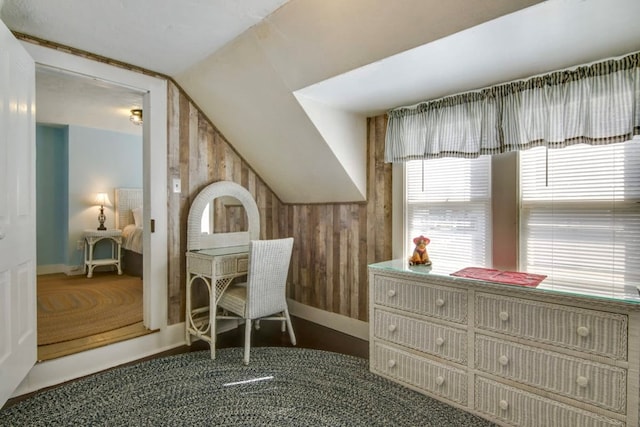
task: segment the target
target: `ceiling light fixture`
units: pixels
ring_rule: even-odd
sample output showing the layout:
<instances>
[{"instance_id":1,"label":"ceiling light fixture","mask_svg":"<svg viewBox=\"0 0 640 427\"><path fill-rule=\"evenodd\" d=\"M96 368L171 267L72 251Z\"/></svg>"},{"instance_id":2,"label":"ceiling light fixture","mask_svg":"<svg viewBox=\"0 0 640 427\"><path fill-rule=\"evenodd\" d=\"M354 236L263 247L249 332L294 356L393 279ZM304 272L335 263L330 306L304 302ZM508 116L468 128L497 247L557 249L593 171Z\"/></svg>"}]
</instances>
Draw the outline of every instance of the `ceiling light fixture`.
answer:
<instances>
[{"instance_id":1,"label":"ceiling light fixture","mask_svg":"<svg viewBox=\"0 0 640 427\"><path fill-rule=\"evenodd\" d=\"M143 111L140 109L133 109L129 111L131 112L130 119L131 122L137 125L142 125L143 123Z\"/></svg>"}]
</instances>

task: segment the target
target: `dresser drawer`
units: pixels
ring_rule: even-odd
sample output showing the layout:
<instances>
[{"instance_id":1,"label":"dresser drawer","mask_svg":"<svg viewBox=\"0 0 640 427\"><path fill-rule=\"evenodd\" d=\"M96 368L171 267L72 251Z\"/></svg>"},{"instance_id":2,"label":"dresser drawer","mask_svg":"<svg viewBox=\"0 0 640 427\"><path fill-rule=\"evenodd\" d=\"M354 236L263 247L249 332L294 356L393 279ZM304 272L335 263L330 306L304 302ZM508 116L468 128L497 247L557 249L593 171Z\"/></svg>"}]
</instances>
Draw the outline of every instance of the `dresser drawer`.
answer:
<instances>
[{"instance_id":1,"label":"dresser drawer","mask_svg":"<svg viewBox=\"0 0 640 427\"><path fill-rule=\"evenodd\" d=\"M627 373L625 369L560 354L481 335L476 335L475 348L475 357L476 369L551 392L620 413L626 413L626 383Z\"/></svg>"},{"instance_id":2,"label":"dresser drawer","mask_svg":"<svg viewBox=\"0 0 640 427\"><path fill-rule=\"evenodd\" d=\"M375 340L373 352L370 359L372 371L379 373L463 405L467 405L467 383L468 379L466 371L433 361L421 358L403 351L380 343Z\"/></svg>"},{"instance_id":3,"label":"dresser drawer","mask_svg":"<svg viewBox=\"0 0 640 427\"><path fill-rule=\"evenodd\" d=\"M563 404L559 402L517 389L476 375L475 386L475 409L479 412L513 426L524 427L559 426L574 427L621 427L626 426L624 422L599 415Z\"/></svg>"},{"instance_id":4,"label":"dresser drawer","mask_svg":"<svg viewBox=\"0 0 640 427\"><path fill-rule=\"evenodd\" d=\"M467 291L440 286L416 283L406 280L376 275L373 287L373 296L375 304L382 305L458 323L467 323Z\"/></svg>"},{"instance_id":5,"label":"dresser drawer","mask_svg":"<svg viewBox=\"0 0 640 427\"><path fill-rule=\"evenodd\" d=\"M407 347L444 358L462 364L467 364L467 334L466 330L438 325L428 322L388 312L375 307L374 312L374 331L375 337Z\"/></svg>"},{"instance_id":6,"label":"dresser drawer","mask_svg":"<svg viewBox=\"0 0 640 427\"><path fill-rule=\"evenodd\" d=\"M535 341L621 360L627 360L627 316L618 314L535 301L505 297L493 294L480 293L476 294L475 323L477 328L502 333Z\"/></svg>"}]
</instances>

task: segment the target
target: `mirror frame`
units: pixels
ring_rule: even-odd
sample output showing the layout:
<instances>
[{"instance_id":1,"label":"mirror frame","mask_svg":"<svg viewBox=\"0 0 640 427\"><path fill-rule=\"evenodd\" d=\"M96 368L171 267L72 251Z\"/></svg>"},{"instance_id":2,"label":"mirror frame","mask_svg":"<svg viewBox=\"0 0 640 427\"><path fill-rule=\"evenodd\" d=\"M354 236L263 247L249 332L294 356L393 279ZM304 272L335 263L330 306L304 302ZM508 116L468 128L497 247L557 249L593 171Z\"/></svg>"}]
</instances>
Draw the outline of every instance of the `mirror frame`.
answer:
<instances>
[{"instance_id":1,"label":"mirror frame","mask_svg":"<svg viewBox=\"0 0 640 427\"><path fill-rule=\"evenodd\" d=\"M239 184L231 181L219 181L208 185L197 194L190 208L187 221L187 251L215 248L248 245L251 240L258 240L260 231L260 219L258 207L251 193ZM246 211L248 223L248 230L240 232L204 234L200 231L203 212L207 205L217 198L227 196L234 197L242 204Z\"/></svg>"}]
</instances>

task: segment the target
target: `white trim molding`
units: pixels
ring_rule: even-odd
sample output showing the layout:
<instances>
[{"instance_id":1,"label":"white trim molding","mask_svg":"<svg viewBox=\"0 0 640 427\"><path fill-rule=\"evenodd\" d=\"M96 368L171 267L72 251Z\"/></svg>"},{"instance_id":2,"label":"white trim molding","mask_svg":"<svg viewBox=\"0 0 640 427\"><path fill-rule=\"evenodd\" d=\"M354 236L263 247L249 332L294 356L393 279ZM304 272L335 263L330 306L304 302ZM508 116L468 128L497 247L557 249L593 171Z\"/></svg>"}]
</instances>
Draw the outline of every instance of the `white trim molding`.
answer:
<instances>
[{"instance_id":1,"label":"white trim molding","mask_svg":"<svg viewBox=\"0 0 640 427\"><path fill-rule=\"evenodd\" d=\"M186 345L184 331L185 323L179 323L167 327L160 331L137 338L123 341L63 357L37 363L18 387L12 397L18 396L95 373L181 346Z\"/></svg>"}]
</instances>

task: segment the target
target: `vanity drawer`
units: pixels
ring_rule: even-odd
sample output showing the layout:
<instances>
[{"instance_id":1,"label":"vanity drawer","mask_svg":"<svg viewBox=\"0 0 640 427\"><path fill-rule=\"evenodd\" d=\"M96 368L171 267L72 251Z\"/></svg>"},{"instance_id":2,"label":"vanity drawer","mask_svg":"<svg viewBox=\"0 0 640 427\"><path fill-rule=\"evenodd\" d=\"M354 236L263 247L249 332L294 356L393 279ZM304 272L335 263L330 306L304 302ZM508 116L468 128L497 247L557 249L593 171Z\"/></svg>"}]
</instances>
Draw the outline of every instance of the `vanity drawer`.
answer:
<instances>
[{"instance_id":1,"label":"vanity drawer","mask_svg":"<svg viewBox=\"0 0 640 427\"><path fill-rule=\"evenodd\" d=\"M247 271L248 261L248 257L245 253L244 255L235 255L223 257L217 257L215 263L215 275L218 277L235 274Z\"/></svg>"},{"instance_id":2,"label":"vanity drawer","mask_svg":"<svg viewBox=\"0 0 640 427\"><path fill-rule=\"evenodd\" d=\"M475 322L477 328L502 333L535 341L621 360L627 360L627 316L618 314L522 299L511 298L487 293L476 293Z\"/></svg>"},{"instance_id":3,"label":"vanity drawer","mask_svg":"<svg viewBox=\"0 0 640 427\"><path fill-rule=\"evenodd\" d=\"M213 264L210 258L199 257L188 254L186 258L187 260L187 271L192 274L197 274L202 275L207 277L211 277L212 273Z\"/></svg>"},{"instance_id":4,"label":"vanity drawer","mask_svg":"<svg viewBox=\"0 0 640 427\"><path fill-rule=\"evenodd\" d=\"M458 323L467 323L467 291L441 286L423 284L401 279L376 275L373 287L373 296L375 304L382 305Z\"/></svg>"},{"instance_id":5,"label":"vanity drawer","mask_svg":"<svg viewBox=\"0 0 640 427\"><path fill-rule=\"evenodd\" d=\"M535 348L481 335L476 335L475 346L475 357L476 369L548 391L620 413L626 413L626 384L627 373L625 369Z\"/></svg>"},{"instance_id":6,"label":"vanity drawer","mask_svg":"<svg viewBox=\"0 0 640 427\"><path fill-rule=\"evenodd\" d=\"M398 380L460 404L467 405L467 383L468 379L466 371L430 360L421 358L398 349L384 345L376 341L371 359L371 366L372 370L392 378Z\"/></svg>"},{"instance_id":7,"label":"vanity drawer","mask_svg":"<svg viewBox=\"0 0 640 427\"><path fill-rule=\"evenodd\" d=\"M236 275L239 273L246 273L248 270L248 254L241 254L215 257L202 256L190 254L187 257L187 271L192 274L199 274L208 277L216 276L217 277L223 277L229 275Z\"/></svg>"},{"instance_id":8,"label":"vanity drawer","mask_svg":"<svg viewBox=\"0 0 640 427\"><path fill-rule=\"evenodd\" d=\"M388 312L375 307L374 312L374 331L375 337L397 344L447 359L462 364L467 364L467 334L466 330L439 325L405 316Z\"/></svg>"},{"instance_id":9,"label":"vanity drawer","mask_svg":"<svg viewBox=\"0 0 640 427\"><path fill-rule=\"evenodd\" d=\"M521 427L558 426L595 427L624 427L625 423L621 421L602 416L524 391L481 377L477 376L475 382L475 409L480 412L509 425Z\"/></svg>"},{"instance_id":10,"label":"vanity drawer","mask_svg":"<svg viewBox=\"0 0 640 427\"><path fill-rule=\"evenodd\" d=\"M240 273L244 273L248 272L248 256L242 256L237 259L237 272Z\"/></svg>"}]
</instances>

